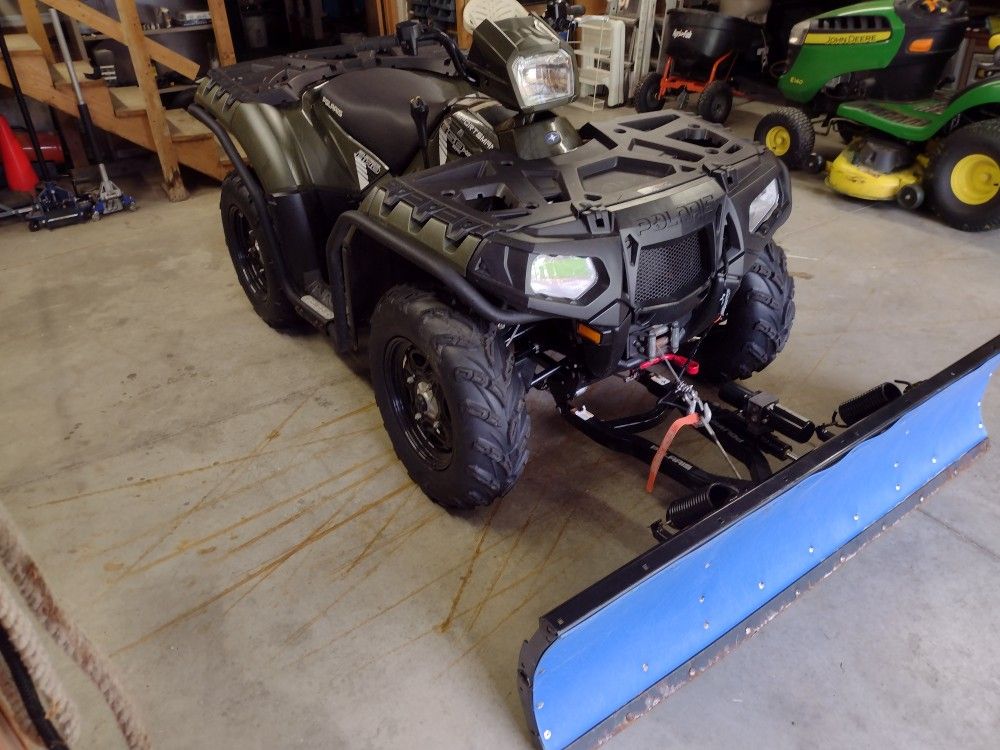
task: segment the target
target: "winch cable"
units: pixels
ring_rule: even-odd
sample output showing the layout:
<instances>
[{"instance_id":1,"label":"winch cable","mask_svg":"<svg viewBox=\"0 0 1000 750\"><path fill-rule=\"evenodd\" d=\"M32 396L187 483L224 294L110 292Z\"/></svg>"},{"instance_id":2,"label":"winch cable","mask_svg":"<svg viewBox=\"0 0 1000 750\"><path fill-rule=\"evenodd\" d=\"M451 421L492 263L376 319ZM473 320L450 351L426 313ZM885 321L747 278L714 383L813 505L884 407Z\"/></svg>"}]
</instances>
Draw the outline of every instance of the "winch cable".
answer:
<instances>
[{"instance_id":1,"label":"winch cable","mask_svg":"<svg viewBox=\"0 0 1000 750\"><path fill-rule=\"evenodd\" d=\"M676 382L676 388L688 402L691 411L696 411L701 413L703 417L701 426L718 448L737 479L742 479L741 475L729 454L723 446L711 424L712 414L710 406L704 402L698 394L693 385L684 384L681 379L694 360L693 357L687 359L680 375L675 372L668 358L663 360Z\"/></svg>"},{"instance_id":2,"label":"winch cable","mask_svg":"<svg viewBox=\"0 0 1000 750\"><path fill-rule=\"evenodd\" d=\"M105 658L69 618L57 602L36 564L26 551L21 539L5 509L0 504L0 561L27 606L50 636L90 679L98 689L112 713L129 750L150 750L150 740L120 682ZM47 715L70 745L79 732L74 713L67 713L71 706L38 640L36 630L17 605L10 590L0 581L0 623L18 652L39 693L48 699ZM19 696L6 695L13 706L19 701Z\"/></svg>"}]
</instances>

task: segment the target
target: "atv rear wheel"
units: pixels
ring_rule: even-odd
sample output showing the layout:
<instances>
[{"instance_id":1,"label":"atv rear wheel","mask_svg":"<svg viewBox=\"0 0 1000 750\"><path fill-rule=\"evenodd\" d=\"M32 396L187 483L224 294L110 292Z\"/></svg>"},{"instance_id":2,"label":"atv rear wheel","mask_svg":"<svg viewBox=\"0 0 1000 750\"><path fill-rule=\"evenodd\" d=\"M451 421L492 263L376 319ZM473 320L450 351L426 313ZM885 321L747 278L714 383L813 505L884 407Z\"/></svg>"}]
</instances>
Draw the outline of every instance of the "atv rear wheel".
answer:
<instances>
[{"instance_id":1,"label":"atv rear wheel","mask_svg":"<svg viewBox=\"0 0 1000 750\"><path fill-rule=\"evenodd\" d=\"M974 232L1000 228L1000 120L987 120L960 128L945 139L931 161L925 183L933 210L949 225L960 230Z\"/></svg>"},{"instance_id":2,"label":"atv rear wheel","mask_svg":"<svg viewBox=\"0 0 1000 750\"><path fill-rule=\"evenodd\" d=\"M754 140L766 146L792 170L804 168L815 147L815 131L809 117L801 110L795 107L783 107L763 117L755 130Z\"/></svg>"},{"instance_id":3,"label":"atv rear wheel","mask_svg":"<svg viewBox=\"0 0 1000 750\"><path fill-rule=\"evenodd\" d=\"M747 378L768 366L783 348L788 340L795 313L793 280L788 272L785 252L778 244L770 243L753 260L728 308L725 322L712 329L702 342L697 355L703 374L711 380L718 381Z\"/></svg>"},{"instance_id":4,"label":"atv rear wheel","mask_svg":"<svg viewBox=\"0 0 1000 750\"><path fill-rule=\"evenodd\" d=\"M257 314L273 328L285 329L297 326L303 322L286 296L282 284L278 255L279 249L271 247L263 221L269 221L268 217L260 218L245 184L235 171L227 175L222 184L220 206L225 239L239 282Z\"/></svg>"},{"instance_id":5,"label":"atv rear wheel","mask_svg":"<svg viewBox=\"0 0 1000 750\"><path fill-rule=\"evenodd\" d=\"M699 97L696 109L699 116L712 123L721 124L725 123L731 113L733 105L733 95L732 88L726 81L716 80L707 85Z\"/></svg>"},{"instance_id":6,"label":"atv rear wheel","mask_svg":"<svg viewBox=\"0 0 1000 750\"><path fill-rule=\"evenodd\" d=\"M386 430L399 457L413 480L434 502L451 509L468 509L488 505L509 491L518 479L527 461L530 421L525 402L525 383L514 370L512 356L494 327L448 306L430 292L402 285L391 288L380 300L372 316L369 352L374 393Z\"/></svg>"},{"instance_id":7,"label":"atv rear wheel","mask_svg":"<svg viewBox=\"0 0 1000 750\"><path fill-rule=\"evenodd\" d=\"M636 91L634 102L635 109L639 113L647 113L661 110L664 106L664 101L659 94L660 85L662 78L662 73L653 72L647 74L641 81Z\"/></svg>"}]
</instances>

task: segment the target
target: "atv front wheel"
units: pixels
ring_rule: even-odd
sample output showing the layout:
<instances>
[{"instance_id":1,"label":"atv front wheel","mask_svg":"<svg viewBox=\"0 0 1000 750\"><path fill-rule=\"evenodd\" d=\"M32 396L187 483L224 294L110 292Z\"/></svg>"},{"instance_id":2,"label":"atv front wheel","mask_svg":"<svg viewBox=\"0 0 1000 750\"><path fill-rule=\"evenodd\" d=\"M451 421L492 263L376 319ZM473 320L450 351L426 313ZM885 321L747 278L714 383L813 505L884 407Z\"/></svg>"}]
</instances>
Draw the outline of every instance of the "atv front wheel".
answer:
<instances>
[{"instance_id":1,"label":"atv front wheel","mask_svg":"<svg viewBox=\"0 0 1000 750\"><path fill-rule=\"evenodd\" d=\"M770 243L753 260L728 308L725 322L712 329L699 347L697 356L703 374L710 379L717 381L747 378L768 366L783 348L788 340L795 313L793 280L788 272L785 252L778 244Z\"/></svg>"},{"instance_id":2,"label":"atv front wheel","mask_svg":"<svg viewBox=\"0 0 1000 750\"><path fill-rule=\"evenodd\" d=\"M975 232L1000 228L1000 120L987 120L963 127L946 138L931 161L925 183L933 209L948 225L964 231Z\"/></svg>"},{"instance_id":3,"label":"atv front wheel","mask_svg":"<svg viewBox=\"0 0 1000 750\"><path fill-rule=\"evenodd\" d=\"M432 293L401 284L389 290L380 300L372 316L369 352L374 393L384 424L396 452L412 479L434 502L451 509L468 509L488 505L509 491L520 476L527 460L530 422L525 403L525 383L515 371L511 354L493 327L444 303Z\"/></svg>"},{"instance_id":4,"label":"atv front wheel","mask_svg":"<svg viewBox=\"0 0 1000 750\"><path fill-rule=\"evenodd\" d=\"M636 91L634 102L635 109L639 113L647 113L661 110L664 106L664 100L660 97L659 92L662 74L653 72L646 75L641 81Z\"/></svg>"},{"instance_id":5,"label":"atv front wheel","mask_svg":"<svg viewBox=\"0 0 1000 750\"><path fill-rule=\"evenodd\" d=\"M278 258L279 249L271 246L263 222L270 220L266 217L260 217L242 179L235 171L228 174L222 183L220 206L225 239L239 282L257 314L269 325L278 329L294 328L302 322L285 294L281 281L281 274Z\"/></svg>"},{"instance_id":6,"label":"atv front wheel","mask_svg":"<svg viewBox=\"0 0 1000 750\"><path fill-rule=\"evenodd\" d=\"M801 110L795 107L783 107L763 117L755 130L754 140L766 146L792 170L804 168L815 147L815 131L809 117Z\"/></svg>"},{"instance_id":7,"label":"atv front wheel","mask_svg":"<svg viewBox=\"0 0 1000 750\"><path fill-rule=\"evenodd\" d=\"M726 81L716 80L707 85L699 97L696 108L699 116L712 123L719 124L725 123L731 113L733 105L733 95L732 88Z\"/></svg>"}]
</instances>

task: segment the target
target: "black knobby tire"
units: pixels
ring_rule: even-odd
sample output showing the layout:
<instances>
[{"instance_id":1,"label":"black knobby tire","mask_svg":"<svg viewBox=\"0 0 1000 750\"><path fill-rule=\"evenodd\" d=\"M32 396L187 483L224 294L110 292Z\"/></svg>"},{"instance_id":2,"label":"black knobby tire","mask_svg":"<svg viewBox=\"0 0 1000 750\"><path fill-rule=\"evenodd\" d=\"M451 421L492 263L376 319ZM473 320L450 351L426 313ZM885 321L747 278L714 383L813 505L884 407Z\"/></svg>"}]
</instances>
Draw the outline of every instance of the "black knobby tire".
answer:
<instances>
[{"instance_id":1,"label":"black knobby tire","mask_svg":"<svg viewBox=\"0 0 1000 750\"><path fill-rule=\"evenodd\" d=\"M486 506L509 491L520 476L527 460L530 421L525 402L525 383L513 367L513 358L495 327L444 304L434 293L402 285L391 288L380 300L372 316L369 349L373 387L386 430L399 457L414 482L435 502L447 508L464 509Z\"/></svg>"},{"instance_id":2,"label":"black knobby tire","mask_svg":"<svg viewBox=\"0 0 1000 750\"><path fill-rule=\"evenodd\" d=\"M638 113L645 113L658 111L662 109L664 105L664 101L659 95L660 83L662 79L662 73L651 72L647 74L641 81L636 90L634 102L635 108Z\"/></svg>"},{"instance_id":3,"label":"black knobby tire","mask_svg":"<svg viewBox=\"0 0 1000 750\"><path fill-rule=\"evenodd\" d=\"M1000 164L1000 120L987 120L962 127L951 134L938 146L931 159L924 183L929 202L935 213L949 225L962 231L977 232L1000 228L1000 190L991 198L982 203L965 201L954 191L953 176L961 163L969 157L992 160L993 165Z\"/></svg>"},{"instance_id":4,"label":"black knobby tire","mask_svg":"<svg viewBox=\"0 0 1000 750\"><path fill-rule=\"evenodd\" d=\"M788 340L795 313L793 280L788 272L785 252L778 244L770 243L753 260L728 308L726 320L711 330L699 347L697 357L701 366L701 371L708 379L718 381L747 378L768 366L783 348Z\"/></svg>"},{"instance_id":5,"label":"black knobby tire","mask_svg":"<svg viewBox=\"0 0 1000 750\"><path fill-rule=\"evenodd\" d=\"M242 178L235 171L228 174L221 185L220 210L226 243L240 284L257 314L272 327L279 329L299 327L303 323L284 291L278 255L280 250L271 246L265 228Z\"/></svg>"},{"instance_id":6,"label":"black knobby tire","mask_svg":"<svg viewBox=\"0 0 1000 750\"><path fill-rule=\"evenodd\" d=\"M754 140L769 147L790 169L802 169L815 149L815 131L809 117L801 110L795 107L783 107L763 117L755 130ZM768 141L768 136L775 128L782 128L787 132L788 138L787 150L777 152Z\"/></svg>"},{"instance_id":7,"label":"black knobby tire","mask_svg":"<svg viewBox=\"0 0 1000 750\"><path fill-rule=\"evenodd\" d=\"M708 84L700 95L697 104L697 112L699 116L712 123L721 124L725 123L731 113L733 105L733 96L732 87L725 81L717 80Z\"/></svg>"}]
</instances>

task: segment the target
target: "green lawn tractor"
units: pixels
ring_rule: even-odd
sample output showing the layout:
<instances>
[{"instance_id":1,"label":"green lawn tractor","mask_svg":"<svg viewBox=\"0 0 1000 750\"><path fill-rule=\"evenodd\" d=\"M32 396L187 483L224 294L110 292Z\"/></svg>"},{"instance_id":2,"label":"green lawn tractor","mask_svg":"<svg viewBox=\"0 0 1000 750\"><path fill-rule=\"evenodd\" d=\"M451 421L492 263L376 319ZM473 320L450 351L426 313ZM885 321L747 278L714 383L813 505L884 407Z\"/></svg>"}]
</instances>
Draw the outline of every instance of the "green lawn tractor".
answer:
<instances>
[{"instance_id":1,"label":"green lawn tractor","mask_svg":"<svg viewBox=\"0 0 1000 750\"><path fill-rule=\"evenodd\" d=\"M939 88L947 66L960 49L969 24L966 2L937 0L873 0L821 15L795 26L790 37L790 69L778 82L782 95L792 104L765 116L757 127L755 139L765 144L790 167L827 173L827 184L836 191L855 198L874 201L895 200L910 210L927 203L948 224L963 231L986 231L1000 226L1000 34L991 37L992 63L979 63L974 82L956 90ZM838 131L848 146L830 165L814 152L816 129Z\"/></svg>"}]
</instances>

